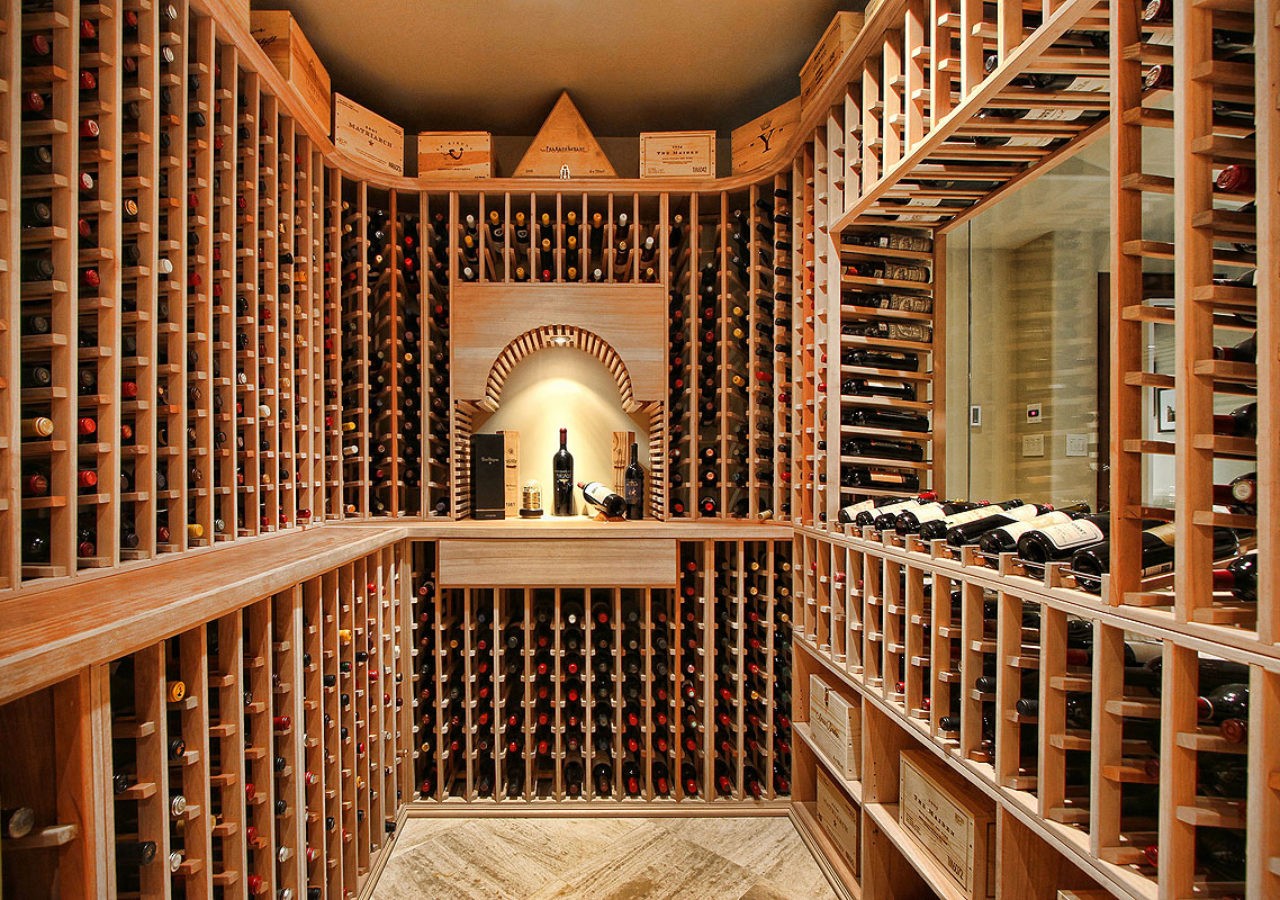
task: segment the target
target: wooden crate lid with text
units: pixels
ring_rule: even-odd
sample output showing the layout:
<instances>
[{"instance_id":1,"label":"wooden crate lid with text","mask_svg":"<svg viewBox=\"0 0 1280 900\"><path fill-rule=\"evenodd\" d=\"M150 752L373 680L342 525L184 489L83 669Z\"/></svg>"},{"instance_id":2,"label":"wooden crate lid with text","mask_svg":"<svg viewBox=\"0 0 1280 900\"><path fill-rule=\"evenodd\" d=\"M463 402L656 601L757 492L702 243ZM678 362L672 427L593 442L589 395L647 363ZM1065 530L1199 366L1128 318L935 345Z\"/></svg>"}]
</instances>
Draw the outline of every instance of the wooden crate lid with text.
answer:
<instances>
[{"instance_id":1,"label":"wooden crate lid with text","mask_svg":"<svg viewBox=\"0 0 1280 900\"><path fill-rule=\"evenodd\" d=\"M566 91L561 94L528 150L524 154L514 173L518 177L550 177L563 179L585 177L616 177L616 172Z\"/></svg>"},{"instance_id":2,"label":"wooden crate lid with text","mask_svg":"<svg viewBox=\"0 0 1280 900\"><path fill-rule=\"evenodd\" d=\"M716 131L681 131L673 132L640 133L640 178L690 177L715 178Z\"/></svg>"},{"instance_id":3,"label":"wooden crate lid with text","mask_svg":"<svg viewBox=\"0 0 1280 900\"><path fill-rule=\"evenodd\" d=\"M402 127L366 109L343 95L334 93L334 143L336 148L377 170L400 176L404 176L404 131Z\"/></svg>"},{"instance_id":4,"label":"wooden crate lid with text","mask_svg":"<svg viewBox=\"0 0 1280 900\"><path fill-rule=\"evenodd\" d=\"M994 803L955 772L951 771L926 750L906 750L901 753L899 820L901 826L951 877L960 894L968 900L992 900L995 896L996 817Z\"/></svg>"},{"instance_id":5,"label":"wooden crate lid with text","mask_svg":"<svg viewBox=\"0 0 1280 900\"><path fill-rule=\"evenodd\" d=\"M733 130L731 137L732 155L732 172L736 174L758 170L770 165L787 149L800 119L802 101L797 97Z\"/></svg>"},{"instance_id":6,"label":"wooden crate lid with text","mask_svg":"<svg viewBox=\"0 0 1280 900\"><path fill-rule=\"evenodd\" d=\"M864 21L864 13L843 11L837 13L817 44L800 71L800 97L802 105L806 105L820 93L839 61L861 31ZM878 5L873 3L870 7Z\"/></svg>"},{"instance_id":7,"label":"wooden crate lid with text","mask_svg":"<svg viewBox=\"0 0 1280 900\"><path fill-rule=\"evenodd\" d=\"M292 15L286 10L253 10L250 15L251 34L277 69L288 81L301 100L311 111L326 134L330 134L331 81L329 75Z\"/></svg>"},{"instance_id":8,"label":"wooden crate lid with text","mask_svg":"<svg viewBox=\"0 0 1280 900\"><path fill-rule=\"evenodd\" d=\"M426 132L418 134L418 177L459 177L486 178L493 177L492 135L488 132Z\"/></svg>"}]
</instances>

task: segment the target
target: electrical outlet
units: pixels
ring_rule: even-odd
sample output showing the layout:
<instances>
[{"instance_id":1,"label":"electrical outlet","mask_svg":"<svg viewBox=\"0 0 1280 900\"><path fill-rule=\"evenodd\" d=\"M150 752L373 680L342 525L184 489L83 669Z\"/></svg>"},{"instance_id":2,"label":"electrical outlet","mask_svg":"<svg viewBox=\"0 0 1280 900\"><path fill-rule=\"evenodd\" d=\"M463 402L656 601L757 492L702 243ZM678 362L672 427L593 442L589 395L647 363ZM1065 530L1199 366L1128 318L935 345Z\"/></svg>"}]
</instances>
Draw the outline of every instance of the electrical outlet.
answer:
<instances>
[{"instance_id":1,"label":"electrical outlet","mask_svg":"<svg viewBox=\"0 0 1280 900\"><path fill-rule=\"evenodd\" d=\"M1022 442L1022 453L1023 457L1043 457L1045 454L1045 442L1044 435L1028 435L1023 437Z\"/></svg>"}]
</instances>

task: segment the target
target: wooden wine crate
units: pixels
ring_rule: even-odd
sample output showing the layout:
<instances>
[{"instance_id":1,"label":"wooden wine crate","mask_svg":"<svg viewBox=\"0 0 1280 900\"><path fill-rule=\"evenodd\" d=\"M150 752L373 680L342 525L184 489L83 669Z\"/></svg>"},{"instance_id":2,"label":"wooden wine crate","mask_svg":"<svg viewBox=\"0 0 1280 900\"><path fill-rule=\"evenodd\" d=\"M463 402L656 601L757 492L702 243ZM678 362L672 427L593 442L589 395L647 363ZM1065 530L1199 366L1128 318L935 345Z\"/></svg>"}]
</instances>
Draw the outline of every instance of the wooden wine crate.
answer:
<instances>
[{"instance_id":1,"label":"wooden wine crate","mask_svg":"<svg viewBox=\"0 0 1280 900\"><path fill-rule=\"evenodd\" d=\"M861 723L859 707L833 690L818 676L810 675L809 707L810 727L815 742L825 755L832 761L843 776L851 780L859 780L861 776Z\"/></svg>"},{"instance_id":2,"label":"wooden wine crate","mask_svg":"<svg viewBox=\"0 0 1280 900\"><path fill-rule=\"evenodd\" d=\"M821 92L838 62L861 31L865 18L862 12L841 11L837 13L817 44L800 71L800 105L805 106Z\"/></svg>"},{"instance_id":3,"label":"wooden wine crate","mask_svg":"<svg viewBox=\"0 0 1280 900\"><path fill-rule=\"evenodd\" d=\"M503 438L505 518L518 518L521 499L519 472L520 435L518 431L507 430L500 432Z\"/></svg>"},{"instance_id":4,"label":"wooden wine crate","mask_svg":"<svg viewBox=\"0 0 1280 900\"><path fill-rule=\"evenodd\" d=\"M361 106L343 95L334 93L334 125L333 136L335 147L377 170L400 176L404 176L404 128Z\"/></svg>"},{"instance_id":5,"label":"wooden wine crate","mask_svg":"<svg viewBox=\"0 0 1280 900\"><path fill-rule=\"evenodd\" d=\"M788 147L794 132L799 123L801 111L801 100L799 96L733 130L731 137L732 173L737 174L758 170L771 165Z\"/></svg>"},{"instance_id":6,"label":"wooden wine crate","mask_svg":"<svg viewBox=\"0 0 1280 900\"><path fill-rule=\"evenodd\" d=\"M418 177L423 178L489 178L494 176L493 163L492 138L491 132L426 132L418 134Z\"/></svg>"},{"instance_id":7,"label":"wooden wine crate","mask_svg":"<svg viewBox=\"0 0 1280 900\"><path fill-rule=\"evenodd\" d=\"M677 132L653 132L640 134L640 178L693 177L716 177L716 133L712 131L681 131Z\"/></svg>"},{"instance_id":8,"label":"wooden wine crate","mask_svg":"<svg viewBox=\"0 0 1280 900\"><path fill-rule=\"evenodd\" d=\"M514 173L516 177L549 177L564 180L583 177L616 177L615 170L566 90L561 94L538 133L518 164Z\"/></svg>"},{"instance_id":9,"label":"wooden wine crate","mask_svg":"<svg viewBox=\"0 0 1280 900\"><path fill-rule=\"evenodd\" d=\"M250 15L250 26L252 35L274 65L287 80L296 94L311 111L326 133L330 134L331 78L292 15L287 10L253 10Z\"/></svg>"},{"instance_id":10,"label":"wooden wine crate","mask_svg":"<svg viewBox=\"0 0 1280 900\"><path fill-rule=\"evenodd\" d=\"M629 431L612 431L611 456L615 492L625 496L625 473L630 461L630 446L635 440L635 432Z\"/></svg>"},{"instance_id":11,"label":"wooden wine crate","mask_svg":"<svg viewBox=\"0 0 1280 900\"><path fill-rule=\"evenodd\" d=\"M906 750L901 753L901 777L899 822L904 831L918 843L922 851L937 861L952 878L957 889L969 900L986 900L996 895L996 822L994 804L939 763L926 750Z\"/></svg>"},{"instance_id":12,"label":"wooden wine crate","mask_svg":"<svg viewBox=\"0 0 1280 900\"><path fill-rule=\"evenodd\" d=\"M860 874L859 832L860 824L860 811L822 768L817 768L816 805L816 819L837 850L856 876Z\"/></svg>"}]
</instances>

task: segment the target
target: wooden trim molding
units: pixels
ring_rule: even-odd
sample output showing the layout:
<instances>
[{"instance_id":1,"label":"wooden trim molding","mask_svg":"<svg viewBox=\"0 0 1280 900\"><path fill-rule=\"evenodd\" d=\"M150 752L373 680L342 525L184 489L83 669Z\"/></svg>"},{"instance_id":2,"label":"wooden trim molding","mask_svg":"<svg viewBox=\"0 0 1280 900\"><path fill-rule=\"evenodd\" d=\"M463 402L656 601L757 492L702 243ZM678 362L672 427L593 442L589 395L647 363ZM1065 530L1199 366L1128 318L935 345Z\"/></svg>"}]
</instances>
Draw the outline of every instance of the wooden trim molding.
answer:
<instances>
[{"instance_id":1,"label":"wooden trim molding","mask_svg":"<svg viewBox=\"0 0 1280 900\"><path fill-rule=\"evenodd\" d=\"M492 412L498 408L507 377L523 359L540 350L549 347L578 349L599 360L609 372L620 392L624 409L629 413L637 411L643 405L635 399L630 375L625 362L616 350L599 335L575 325L554 324L536 327L518 336L499 354L490 371L484 397L478 404Z\"/></svg>"}]
</instances>

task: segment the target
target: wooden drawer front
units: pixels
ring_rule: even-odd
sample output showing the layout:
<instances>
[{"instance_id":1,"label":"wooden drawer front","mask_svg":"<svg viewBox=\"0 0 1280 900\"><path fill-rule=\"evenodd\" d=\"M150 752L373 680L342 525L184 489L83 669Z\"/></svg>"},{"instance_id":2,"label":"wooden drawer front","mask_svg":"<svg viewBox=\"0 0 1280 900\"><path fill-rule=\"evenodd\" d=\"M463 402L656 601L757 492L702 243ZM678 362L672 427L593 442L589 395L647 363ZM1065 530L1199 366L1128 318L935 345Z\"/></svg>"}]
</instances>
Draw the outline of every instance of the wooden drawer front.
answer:
<instances>
[{"instance_id":1,"label":"wooden drawer front","mask_svg":"<svg viewBox=\"0 0 1280 900\"><path fill-rule=\"evenodd\" d=\"M483 586L488 587L675 587L677 564L676 541L669 539L641 539L601 538L585 540L475 540L443 539L438 544L438 581L441 587Z\"/></svg>"}]
</instances>

